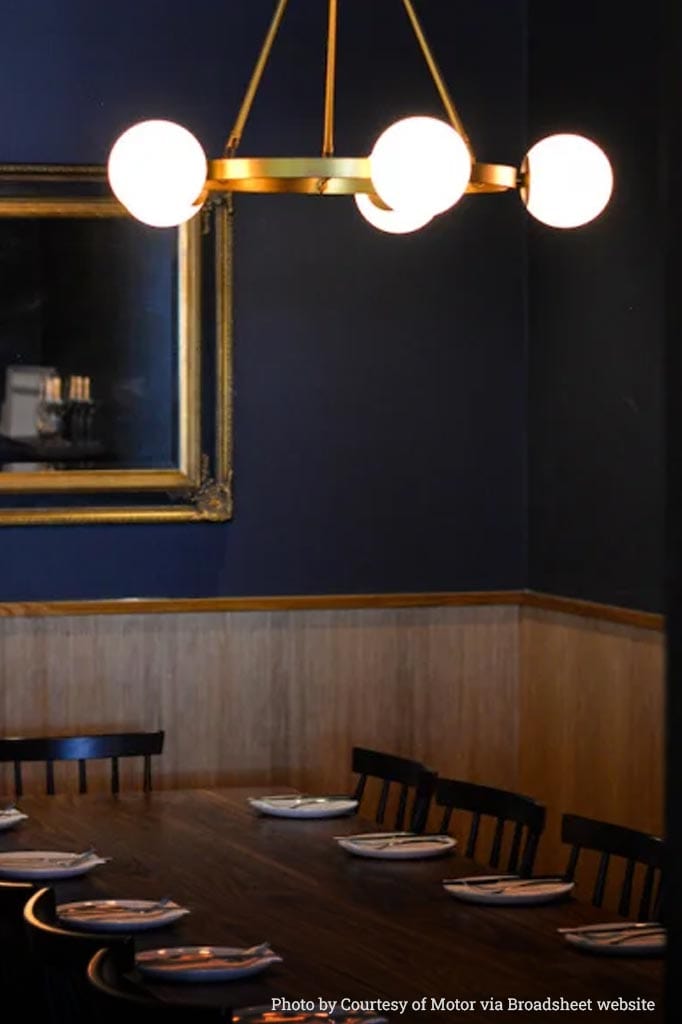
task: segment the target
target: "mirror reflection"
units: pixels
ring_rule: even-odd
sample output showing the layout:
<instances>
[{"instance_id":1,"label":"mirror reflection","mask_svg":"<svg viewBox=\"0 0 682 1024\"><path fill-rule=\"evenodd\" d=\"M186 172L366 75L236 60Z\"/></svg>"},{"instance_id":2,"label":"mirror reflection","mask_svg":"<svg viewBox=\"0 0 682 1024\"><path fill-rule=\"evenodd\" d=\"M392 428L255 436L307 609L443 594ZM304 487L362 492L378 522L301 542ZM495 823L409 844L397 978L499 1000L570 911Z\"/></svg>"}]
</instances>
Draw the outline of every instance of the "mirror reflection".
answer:
<instances>
[{"instance_id":1,"label":"mirror reflection","mask_svg":"<svg viewBox=\"0 0 682 1024\"><path fill-rule=\"evenodd\" d=\"M179 393L178 345L168 341L178 337L177 284L177 230L154 230L123 216L57 216L37 214L30 216L0 216L0 472L171 468L179 465Z\"/></svg>"}]
</instances>

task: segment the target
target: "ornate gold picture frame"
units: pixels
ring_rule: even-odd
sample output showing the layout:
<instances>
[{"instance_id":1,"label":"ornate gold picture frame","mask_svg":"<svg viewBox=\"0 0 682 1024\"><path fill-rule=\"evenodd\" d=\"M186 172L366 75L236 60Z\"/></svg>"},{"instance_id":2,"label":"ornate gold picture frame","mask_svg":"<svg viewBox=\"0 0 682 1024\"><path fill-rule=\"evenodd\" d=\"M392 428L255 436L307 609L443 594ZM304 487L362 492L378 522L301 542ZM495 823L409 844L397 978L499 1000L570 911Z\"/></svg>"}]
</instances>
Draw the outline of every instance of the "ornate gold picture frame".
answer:
<instances>
[{"instance_id":1,"label":"ornate gold picture frame","mask_svg":"<svg viewBox=\"0 0 682 1024\"><path fill-rule=\"evenodd\" d=\"M173 231L176 240L171 241L174 315L162 332L161 344L170 346L163 358L174 366L175 392L152 398L165 405L157 411L172 424L172 464L122 466L98 466L96 461L78 463L76 469L67 461L29 463L30 472L10 461L0 466L0 525L142 522L199 522L228 520L232 514L232 210L230 202L216 198L196 217ZM21 232L24 221L30 225L32 244L36 228L62 221L60 239L73 225L86 223L94 247L102 224L129 216L108 190L104 168L24 165L0 165L0 232L10 222ZM107 292L107 310L116 302L115 287ZM6 244L7 259L12 259L12 244ZM161 277L166 280L170 271L165 265Z\"/></svg>"}]
</instances>

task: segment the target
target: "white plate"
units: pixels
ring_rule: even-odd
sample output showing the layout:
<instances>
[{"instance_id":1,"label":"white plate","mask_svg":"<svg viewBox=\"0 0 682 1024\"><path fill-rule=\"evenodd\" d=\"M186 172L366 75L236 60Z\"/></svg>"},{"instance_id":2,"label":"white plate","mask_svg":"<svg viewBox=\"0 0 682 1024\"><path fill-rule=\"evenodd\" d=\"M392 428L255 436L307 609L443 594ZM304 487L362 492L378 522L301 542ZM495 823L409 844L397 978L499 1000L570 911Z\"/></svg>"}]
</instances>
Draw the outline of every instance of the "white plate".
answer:
<instances>
[{"instance_id":1,"label":"white plate","mask_svg":"<svg viewBox=\"0 0 682 1024\"><path fill-rule=\"evenodd\" d=\"M667 936L665 931L654 934L637 934L640 930L633 923L631 936L617 942L609 941L630 929L621 922L612 925L602 925L588 926L564 933L565 940L572 945L587 951L601 955L618 956L647 955L656 955L665 951L667 943Z\"/></svg>"},{"instance_id":2,"label":"white plate","mask_svg":"<svg viewBox=\"0 0 682 1024\"><path fill-rule=\"evenodd\" d=\"M94 853L74 864L65 863L79 854L72 852L43 851L28 851L0 852L0 878L22 880L78 877L86 873L99 864L106 863L107 859L100 857Z\"/></svg>"},{"instance_id":3,"label":"white plate","mask_svg":"<svg viewBox=\"0 0 682 1024\"><path fill-rule=\"evenodd\" d=\"M4 810L0 811L0 831L2 831L13 827L21 821L27 819L29 816L16 809L12 809L10 810Z\"/></svg>"},{"instance_id":4,"label":"white plate","mask_svg":"<svg viewBox=\"0 0 682 1024\"><path fill-rule=\"evenodd\" d=\"M338 844L344 849L357 856L380 859L411 860L441 856L452 851L456 845L456 840L450 836L442 835L427 836L417 835L409 835L393 836L380 833L368 833L355 836L336 837Z\"/></svg>"},{"instance_id":5,"label":"white plate","mask_svg":"<svg viewBox=\"0 0 682 1024\"><path fill-rule=\"evenodd\" d=\"M146 900L118 900L84 901L61 904L57 907L57 915L62 923L69 927L76 927L81 930L113 932L122 931L126 932L150 930L168 925L189 913L189 910L171 901L159 906L158 901Z\"/></svg>"},{"instance_id":6,"label":"white plate","mask_svg":"<svg viewBox=\"0 0 682 1024\"><path fill-rule=\"evenodd\" d=\"M238 948L213 946L207 947L190 946L148 950L136 954L135 960L138 970L148 977L166 981L199 982L233 980L260 973L272 964L283 962L280 957L272 952L259 955L247 961L229 963L229 957L240 954L244 951Z\"/></svg>"},{"instance_id":7,"label":"white plate","mask_svg":"<svg viewBox=\"0 0 682 1024\"><path fill-rule=\"evenodd\" d=\"M304 819L329 818L347 815L358 807L358 801L354 799L346 799L293 795L289 798L275 797L248 798L250 805L263 814L279 817Z\"/></svg>"},{"instance_id":8,"label":"white plate","mask_svg":"<svg viewBox=\"0 0 682 1024\"><path fill-rule=\"evenodd\" d=\"M548 880L545 884L524 885L524 879L497 879L493 876L481 876L459 880L451 884L444 883L445 890L456 898L466 902L495 905L539 905L556 901L565 897L574 887L574 882Z\"/></svg>"}]
</instances>

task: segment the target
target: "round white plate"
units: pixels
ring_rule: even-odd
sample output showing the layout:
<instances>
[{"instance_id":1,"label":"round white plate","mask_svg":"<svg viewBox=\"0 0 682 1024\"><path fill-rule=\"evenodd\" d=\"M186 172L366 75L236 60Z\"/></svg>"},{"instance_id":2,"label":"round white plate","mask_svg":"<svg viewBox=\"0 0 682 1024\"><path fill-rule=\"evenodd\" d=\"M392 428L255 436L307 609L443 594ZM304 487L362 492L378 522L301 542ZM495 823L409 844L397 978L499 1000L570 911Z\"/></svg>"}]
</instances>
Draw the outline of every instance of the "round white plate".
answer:
<instances>
[{"instance_id":1,"label":"round white plate","mask_svg":"<svg viewBox=\"0 0 682 1024\"><path fill-rule=\"evenodd\" d=\"M0 878L20 880L63 878L77 877L86 873L99 864L106 863L106 859L93 854L73 864L69 861L79 855L73 852L43 851L32 851L16 851L0 853Z\"/></svg>"},{"instance_id":2,"label":"round white plate","mask_svg":"<svg viewBox=\"0 0 682 1024\"><path fill-rule=\"evenodd\" d=\"M10 810L4 810L0 811L0 831L12 828L21 821L27 819L29 816L16 809L12 809Z\"/></svg>"},{"instance_id":3,"label":"round white plate","mask_svg":"<svg viewBox=\"0 0 682 1024\"><path fill-rule=\"evenodd\" d=\"M146 900L117 900L85 901L60 904L57 908L57 916L64 925L82 930L113 932L121 931L125 932L150 930L168 925L189 913L189 910L171 901L159 907L158 901Z\"/></svg>"},{"instance_id":4,"label":"round white plate","mask_svg":"<svg viewBox=\"0 0 682 1024\"><path fill-rule=\"evenodd\" d=\"M346 815L355 810L358 804L358 800L317 797L302 797L295 795L288 799L263 797L259 798L249 798L250 805L263 814L277 817L302 819L331 818Z\"/></svg>"},{"instance_id":5,"label":"round white plate","mask_svg":"<svg viewBox=\"0 0 682 1024\"><path fill-rule=\"evenodd\" d=\"M148 977L166 981L198 982L234 980L260 973L273 964L282 962L280 957L272 952L259 955L243 962L236 961L230 963L229 958L243 953L243 949L228 947L211 946L207 947L193 946L147 950L136 954L135 960L138 970Z\"/></svg>"},{"instance_id":6,"label":"round white plate","mask_svg":"<svg viewBox=\"0 0 682 1024\"><path fill-rule=\"evenodd\" d=\"M591 953L610 956L659 955L665 951L667 943L667 937L665 931L652 934L637 934L634 927L628 937L618 941L612 941L618 939L624 930L622 923L615 925L610 932L607 926L597 926L600 930L585 929L574 932L565 932L564 937L569 944Z\"/></svg>"},{"instance_id":7,"label":"round white plate","mask_svg":"<svg viewBox=\"0 0 682 1024\"><path fill-rule=\"evenodd\" d=\"M575 882L549 881L543 884L523 885L523 880L506 880L502 881L478 879L473 878L469 880L460 880L456 883L443 885L447 892L456 898L466 902L494 905L505 905L526 906L550 903L564 898L574 887Z\"/></svg>"},{"instance_id":8,"label":"round white plate","mask_svg":"<svg viewBox=\"0 0 682 1024\"><path fill-rule=\"evenodd\" d=\"M456 845L456 839L446 835L431 836L407 836L393 837L379 833L371 834L367 833L360 836L337 837L338 844L344 849L356 856L379 859L410 860L438 857L451 852Z\"/></svg>"}]
</instances>

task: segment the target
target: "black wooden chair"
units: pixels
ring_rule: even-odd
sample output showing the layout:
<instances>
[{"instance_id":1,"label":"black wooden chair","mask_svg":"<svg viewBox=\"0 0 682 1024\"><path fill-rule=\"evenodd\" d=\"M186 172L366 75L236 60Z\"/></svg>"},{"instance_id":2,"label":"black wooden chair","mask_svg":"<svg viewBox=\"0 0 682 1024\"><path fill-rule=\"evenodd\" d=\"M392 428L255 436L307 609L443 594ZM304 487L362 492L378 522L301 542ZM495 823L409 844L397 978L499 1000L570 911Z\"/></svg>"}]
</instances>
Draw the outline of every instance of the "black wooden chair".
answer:
<instances>
[{"instance_id":1,"label":"black wooden chair","mask_svg":"<svg viewBox=\"0 0 682 1024\"><path fill-rule=\"evenodd\" d=\"M407 817L410 831L423 832L426 825L437 777L436 773L427 768L420 762L386 753L354 746L352 753L352 771L360 776L353 797L362 803L368 779L373 778L382 781L381 790L373 819L379 824L385 824L388 801L392 782L399 785L399 799L392 827L396 830L404 830ZM414 794L408 819L408 801L411 790Z\"/></svg>"},{"instance_id":2,"label":"black wooden chair","mask_svg":"<svg viewBox=\"0 0 682 1024\"><path fill-rule=\"evenodd\" d=\"M99 1020L94 1003L92 991L87 979L87 966L98 949L105 947L128 948L132 957L133 944L130 936L119 934L89 933L74 931L62 927L57 917L54 889L45 886L27 900L24 910L24 918L34 962L38 969L35 983L42 979L48 1019L54 1024L87 1024Z\"/></svg>"},{"instance_id":3,"label":"black wooden chair","mask_svg":"<svg viewBox=\"0 0 682 1024\"><path fill-rule=\"evenodd\" d=\"M54 764L58 761L78 761L79 793L87 793L87 760L111 759L111 793L119 793L119 758L139 756L144 758L143 788L146 792L152 789L151 757L162 753L164 740L164 731L150 733L138 732L52 737L16 737L0 738L0 763L14 763L14 788L16 798L23 795L23 785L22 764L29 762L45 762L46 795L55 795Z\"/></svg>"},{"instance_id":4,"label":"black wooden chair","mask_svg":"<svg viewBox=\"0 0 682 1024\"><path fill-rule=\"evenodd\" d=\"M192 1005L162 1001L153 995L151 990L143 988L135 981L134 949L129 945L99 949L91 958L87 967L87 977L98 1014L92 1021L123 1021L127 1024L200 1024L223 1024L232 1020L231 1009L198 1004Z\"/></svg>"},{"instance_id":5,"label":"black wooden chair","mask_svg":"<svg viewBox=\"0 0 682 1024\"><path fill-rule=\"evenodd\" d=\"M28 882L0 881L0 990L10 1006L15 999L20 1000L27 1017L32 1018L43 1016L45 1007L40 986L35 987L34 966L23 917L24 908L27 901L38 890L34 884Z\"/></svg>"},{"instance_id":6,"label":"black wooden chair","mask_svg":"<svg viewBox=\"0 0 682 1024\"><path fill-rule=\"evenodd\" d=\"M505 790L469 782L450 779L438 779L435 794L435 804L445 809L440 825L440 831L445 834L449 829L453 812L464 811L472 814L465 850L466 857L475 859L482 817L495 818L495 828L489 854L485 862L494 868L499 868L502 855L506 823L514 824L505 870L525 877L532 874L539 841L545 827L546 811L543 805L529 797Z\"/></svg>"},{"instance_id":7,"label":"black wooden chair","mask_svg":"<svg viewBox=\"0 0 682 1024\"><path fill-rule=\"evenodd\" d=\"M571 849L565 875L568 880L574 880L580 856L583 849L601 853L591 900L593 905L599 907L603 905L611 857L615 856L625 860L625 872L619 892L618 913L624 916L629 916L637 865L643 869L643 877L637 915L638 920L660 919L663 864L665 844L661 838L630 828L572 814L563 814L561 826L561 837L563 842L570 845Z\"/></svg>"}]
</instances>

